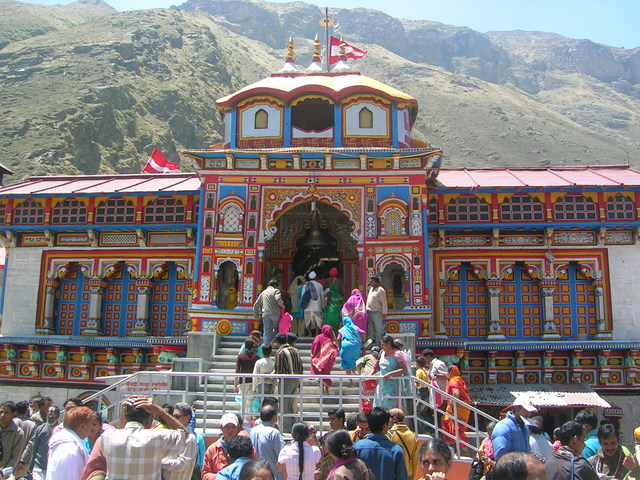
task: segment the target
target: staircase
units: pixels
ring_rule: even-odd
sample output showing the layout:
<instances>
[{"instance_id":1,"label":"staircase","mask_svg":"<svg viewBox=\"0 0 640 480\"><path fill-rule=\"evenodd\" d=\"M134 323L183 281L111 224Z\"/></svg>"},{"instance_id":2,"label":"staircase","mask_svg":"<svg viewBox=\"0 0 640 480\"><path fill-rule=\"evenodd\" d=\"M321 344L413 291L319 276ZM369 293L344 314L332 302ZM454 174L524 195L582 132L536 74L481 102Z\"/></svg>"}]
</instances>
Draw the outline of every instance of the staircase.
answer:
<instances>
[{"instance_id":1,"label":"staircase","mask_svg":"<svg viewBox=\"0 0 640 480\"><path fill-rule=\"evenodd\" d=\"M120 417L120 401L133 393L152 395L158 404L184 402L193 404L196 409L197 430L206 436L217 436L219 432L219 419L226 412L240 413L241 408L234 392L235 362L244 338L227 336L221 339L211 358L211 369L207 372L189 372L167 371L139 372L129 375L107 378L114 383L84 401L94 401L110 415L110 422ZM309 374L311 339L301 338L296 345L302 358L305 374L288 378L300 377L303 391L294 398L300 406L299 412L291 415L298 421L304 421L314 425L321 434L329 430L327 410L333 407L342 407L347 414L359 411L361 384L363 380L380 377L347 376L340 368L340 357L336 360L331 377L333 384L328 395L324 395L316 377ZM476 426L487 422L497 420L471 405L467 405L442 391L437 392L453 404L454 413L461 404L472 410L468 423L455 418L454 422L463 424L469 438L468 443L455 438L454 449L458 456L467 449L471 452L477 449L484 435ZM407 413L416 411L420 405L430 405L416 397L414 385L418 383L429 389L435 388L411 376L405 379L411 386L411 392L403 398ZM406 414L405 421L413 431L422 431L424 427L433 430L436 425L427 423L411 414ZM244 413L245 426L258 414ZM442 437L445 433L436 428L435 436ZM440 417L446 413L438 408L435 413ZM282 403L282 396L275 394L276 398ZM199 359L183 359L193 361Z\"/></svg>"},{"instance_id":2,"label":"staircase","mask_svg":"<svg viewBox=\"0 0 640 480\"><path fill-rule=\"evenodd\" d=\"M329 396L324 396L317 379L307 377L302 380L302 395L299 399L300 409L303 413L301 417L303 421L318 425L322 423L328 429L328 420L326 412L330 407L342 407L347 414L359 411L360 406L359 383L356 377L347 376L345 371L340 368L340 359L338 356L331 374L338 377L332 378L333 382ZM194 403L198 410L204 409L206 399L206 410L229 412L240 414L241 406L235 399L236 395L233 391L233 379L235 375L235 365L237 355L245 339L241 337L223 337L212 359L209 372L225 376L208 376L206 394L202 390ZM300 338L296 345L304 366L304 373L308 375L311 362L311 348L312 338ZM199 426L205 430L216 429L219 425L219 418L209 416L200 420ZM245 421L258 415L245 413L244 417ZM354 379L353 386L349 386L349 379ZM274 350L272 358L276 355Z\"/></svg>"}]
</instances>

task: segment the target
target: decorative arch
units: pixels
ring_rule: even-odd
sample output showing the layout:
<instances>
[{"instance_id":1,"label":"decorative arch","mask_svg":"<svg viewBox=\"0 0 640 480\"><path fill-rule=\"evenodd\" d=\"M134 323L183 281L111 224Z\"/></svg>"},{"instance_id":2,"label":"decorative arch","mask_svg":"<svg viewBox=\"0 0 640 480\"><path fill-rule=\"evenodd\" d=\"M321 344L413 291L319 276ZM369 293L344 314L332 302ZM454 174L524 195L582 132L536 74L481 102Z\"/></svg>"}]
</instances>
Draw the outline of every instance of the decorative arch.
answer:
<instances>
[{"instance_id":1,"label":"decorative arch","mask_svg":"<svg viewBox=\"0 0 640 480\"><path fill-rule=\"evenodd\" d=\"M392 254L388 254L382 256L376 260L376 266L375 268L377 272L382 272L386 266L392 263L396 263L401 265L406 271L410 271L412 266L412 259L410 258L410 254L404 255Z\"/></svg>"},{"instance_id":2,"label":"decorative arch","mask_svg":"<svg viewBox=\"0 0 640 480\"><path fill-rule=\"evenodd\" d=\"M218 211L218 223L217 227L219 232L224 233L242 233L244 230L244 199L236 195L230 195L221 201Z\"/></svg>"},{"instance_id":3,"label":"decorative arch","mask_svg":"<svg viewBox=\"0 0 640 480\"><path fill-rule=\"evenodd\" d=\"M115 275L118 273L126 266L128 272L131 279L137 279L140 273L140 265L133 263L128 263L125 259L120 261L116 261L112 263L108 263L102 264L100 269L101 273L100 277L107 279L111 279Z\"/></svg>"},{"instance_id":4,"label":"decorative arch","mask_svg":"<svg viewBox=\"0 0 640 480\"><path fill-rule=\"evenodd\" d=\"M287 197L281 200L280 204L269 213L265 208L265 214L262 219L263 225L262 235L263 241L267 241L273 238L277 231L277 222L278 218L288 211L300 205L314 200L328 204L342 213L347 217L354 227L351 233L352 238L357 242L361 242L361 225L359 219L360 214L359 209L353 208L360 205L360 192L353 192L354 207L349 207L342 201L331 196L326 192L316 191L314 195L310 195L307 193L297 193L291 197ZM350 200L348 194L346 200Z\"/></svg>"}]
</instances>

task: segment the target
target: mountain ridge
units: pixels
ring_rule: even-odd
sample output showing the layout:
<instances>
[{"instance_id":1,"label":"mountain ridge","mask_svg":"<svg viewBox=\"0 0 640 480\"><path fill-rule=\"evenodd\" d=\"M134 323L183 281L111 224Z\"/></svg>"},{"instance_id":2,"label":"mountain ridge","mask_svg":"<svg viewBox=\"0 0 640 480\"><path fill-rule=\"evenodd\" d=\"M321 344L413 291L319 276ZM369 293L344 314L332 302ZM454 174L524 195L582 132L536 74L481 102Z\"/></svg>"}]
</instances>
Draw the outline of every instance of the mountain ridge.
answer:
<instances>
[{"instance_id":1,"label":"mountain ridge","mask_svg":"<svg viewBox=\"0 0 640 480\"><path fill-rule=\"evenodd\" d=\"M51 14L36 18L29 4L0 0L0 13L10 7L18 18L29 18L29 37L7 42L0 50L0 102L6 127L0 133L0 161L17 173L6 181L15 182L34 174L138 173L152 148L157 147L174 160L182 148L206 148L220 140L220 120L215 107L215 100L279 70L284 63L286 40L293 34L298 64L305 67L311 62L312 38L321 30L316 21L324 15L320 8L300 2L280 4L242 0L191 0L173 8L117 12L100 0L88 0L61 7L37 6ZM524 32L490 32L485 34L433 22L395 19L377 11L334 9L330 13L347 41L370 52L351 67L416 97L421 105L413 135L445 150L445 167L531 166L627 163L640 168L640 49L623 50L551 34ZM11 21L0 19L0 32Z\"/></svg>"}]
</instances>

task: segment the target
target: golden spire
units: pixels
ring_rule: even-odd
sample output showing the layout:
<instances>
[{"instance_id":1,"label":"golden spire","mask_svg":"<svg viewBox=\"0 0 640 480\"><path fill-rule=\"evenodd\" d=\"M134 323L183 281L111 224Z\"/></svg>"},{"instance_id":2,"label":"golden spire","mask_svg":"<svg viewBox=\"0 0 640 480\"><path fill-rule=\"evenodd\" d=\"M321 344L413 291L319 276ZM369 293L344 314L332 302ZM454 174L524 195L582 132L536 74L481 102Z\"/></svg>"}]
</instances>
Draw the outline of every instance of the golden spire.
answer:
<instances>
[{"instance_id":1,"label":"golden spire","mask_svg":"<svg viewBox=\"0 0 640 480\"><path fill-rule=\"evenodd\" d=\"M307 69L308 71L313 72L319 72L323 71L322 67L321 52L322 45L319 41L318 35L316 33L314 41L314 47L312 57L312 61L311 65Z\"/></svg>"},{"instance_id":2,"label":"golden spire","mask_svg":"<svg viewBox=\"0 0 640 480\"><path fill-rule=\"evenodd\" d=\"M298 70L294 63L295 61L295 57L294 52L295 48L292 36L290 36L287 47L287 53L284 67L279 71L282 73L290 73L297 72Z\"/></svg>"}]
</instances>

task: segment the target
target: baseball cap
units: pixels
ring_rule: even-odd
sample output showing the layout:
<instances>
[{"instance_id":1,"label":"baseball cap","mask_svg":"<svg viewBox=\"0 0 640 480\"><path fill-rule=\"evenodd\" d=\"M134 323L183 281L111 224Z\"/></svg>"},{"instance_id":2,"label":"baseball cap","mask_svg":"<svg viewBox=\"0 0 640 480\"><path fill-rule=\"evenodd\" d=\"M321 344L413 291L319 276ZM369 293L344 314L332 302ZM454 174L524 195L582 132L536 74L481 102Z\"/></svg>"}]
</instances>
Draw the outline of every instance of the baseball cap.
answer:
<instances>
[{"instance_id":1,"label":"baseball cap","mask_svg":"<svg viewBox=\"0 0 640 480\"><path fill-rule=\"evenodd\" d=\"M311 271L308 275L309 279L313 280L314 279L315 279L317 275L315 271Z\"/></svg>"},{"instance_id":2,"label":"baseball cap","mask_svg":"<svg viewBox=\"0 0 640 480\"><path fill-rule=\"evenodd\" d=\"M232 413L225 413L221 418L220 422L220 426L223 427L228 425L231 424L237 427L239 423L237 415L236 415Z\"/></svg>"},{"instance_id":3,"label":"baseball cap","mask_svg":"<svg viewBox=\"0 0 640 480\"><path fill-rule=\"evenodd\" d=\"M297 341L298 337L295 333L291 332L290 331L287 335L287 340L290 341Z\"/></svg>"},{"instance_id":4,"label":"baseball cap","mask_svg":"<svg viewBox=\"0 0 640 480\"><path fill-rule=\"evenodd\" d=\"M517 399L511 404L515 407L519 407L518 406L523 408L527 411L531 413L535 413L539 410L538 409L527 401L523 399Z\"/></svg>"}]
</instances>

